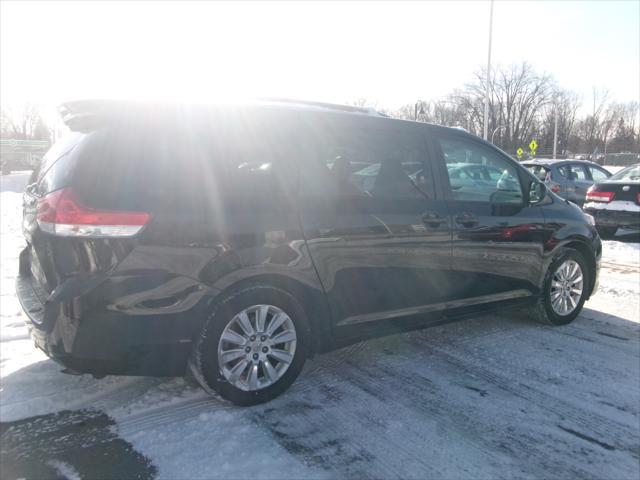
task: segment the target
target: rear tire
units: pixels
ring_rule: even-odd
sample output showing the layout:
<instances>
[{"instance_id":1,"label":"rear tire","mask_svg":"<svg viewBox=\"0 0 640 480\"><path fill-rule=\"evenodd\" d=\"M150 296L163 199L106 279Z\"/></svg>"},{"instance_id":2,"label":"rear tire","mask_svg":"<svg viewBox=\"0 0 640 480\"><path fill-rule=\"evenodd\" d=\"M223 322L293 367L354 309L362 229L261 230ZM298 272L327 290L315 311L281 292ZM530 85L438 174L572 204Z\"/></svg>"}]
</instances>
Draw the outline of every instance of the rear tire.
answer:
<instances>
[{"instance_id":1,"label":"rear tire","mask_svg":"<svg viewBox=\"0 0 640 480\"><path fill-rule=\"evenodd\" d=\"M586 300L588 287L590 283L590 273L586 261L579 251L569 248L565 248L553 260L546 274L543 289L540 297L531 311L531 315L535 320L548 325L559 326L571 323L580 313ZM579 297L575 292L580 291Z\"/></svg>"},{"instance_id":2,"label":"rear tire","mask_svg":"<svg viewBox=\"0 0 640 480\"><path fill-rule=\"evenodd\" d=\"M298 301L286 291L264 285L255 285L228 295L219 302L210 317L195 348L192 368L195 378L206 391L213 390L236 405L247 406L267 402L283 392L294 382L304 365L308 352L310 332L305 313ZM273 332L268 332L269 327L282 322ZM271 343L286 338L288 342ZM258 324L260 316L262 325Z\"/></svg>"}]
</instances>

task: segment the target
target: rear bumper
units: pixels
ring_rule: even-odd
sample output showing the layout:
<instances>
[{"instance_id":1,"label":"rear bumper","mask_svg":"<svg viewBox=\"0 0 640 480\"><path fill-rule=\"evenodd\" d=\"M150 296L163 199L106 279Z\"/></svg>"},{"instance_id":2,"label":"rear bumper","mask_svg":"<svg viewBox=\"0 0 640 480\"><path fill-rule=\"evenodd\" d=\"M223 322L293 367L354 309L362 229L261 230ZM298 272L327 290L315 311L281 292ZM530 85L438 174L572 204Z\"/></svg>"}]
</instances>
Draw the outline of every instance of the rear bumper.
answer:
<instances>
[{"instance_id":1,"label":"rear bumper","mask_svg":"<svg viewBox=\"0 0 640 480\"><path fill-rule=\"evenodd\" d=\"M594 217L596 226L605 227L616 227L632 229L640 229L640 212L606 209L587 207L583 210Z\"/></svg>"},{"instance_id":2,"label":"rear bumper","mask_svg":"<svg viewBox=\"0 0 640 480\"><path fill-rule=\"evenodd\" d=\"M83 298L58 298L41 290L31 276L21 275L16 278L16 292L26 316L26 322L35 345L49 357L66 368L79 373L88 373L98 375L132 375L181 376L185 374L192 347L191 332L182 316L164 315L160 318L153 315L132 316L102 309L94 309L95 315L76 316L77 312L82 310Z\"/></svg>"}]
</instances>

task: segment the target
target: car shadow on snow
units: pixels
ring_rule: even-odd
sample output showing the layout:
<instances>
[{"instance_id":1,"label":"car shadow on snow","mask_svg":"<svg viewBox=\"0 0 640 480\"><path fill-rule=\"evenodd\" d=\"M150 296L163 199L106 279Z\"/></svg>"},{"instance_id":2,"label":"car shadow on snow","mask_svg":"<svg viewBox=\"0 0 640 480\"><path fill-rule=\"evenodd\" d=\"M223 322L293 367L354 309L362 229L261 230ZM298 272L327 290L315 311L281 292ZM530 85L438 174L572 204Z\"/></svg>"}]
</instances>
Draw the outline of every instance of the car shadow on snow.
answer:
<instances>
[{"instance_id":1,"label":"car shadow on snow","mask_svg":"<svg viewBox=\"0 0 640 480\"><path fill-rule=\"evenodd\" d=\"M90 410L65 411L33 417L17 421L0 423L1 448L0 477L4 479L95 478L122 478L151 479L157 474L156 469L147 458L136 452L130 444L115 434L115 422L103 412Z\"/></svg>"}]
</instances>

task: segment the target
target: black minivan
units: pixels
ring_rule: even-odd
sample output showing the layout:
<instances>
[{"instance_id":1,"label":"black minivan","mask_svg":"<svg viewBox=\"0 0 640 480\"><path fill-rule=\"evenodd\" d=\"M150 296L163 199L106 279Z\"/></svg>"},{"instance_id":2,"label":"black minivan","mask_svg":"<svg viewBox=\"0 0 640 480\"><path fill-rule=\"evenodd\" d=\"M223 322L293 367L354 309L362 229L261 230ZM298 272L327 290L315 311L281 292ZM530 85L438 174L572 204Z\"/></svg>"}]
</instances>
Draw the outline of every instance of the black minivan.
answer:
<instances>
[{"instance_id":1,"label":"black minivan","mask_svg":"<svg viewBox=\"0 0 640 480\"><path fill-rule=\"evenodd\" d=\"M73 132L49 150L25 191L23 230L28 245L21 254L17 288L36 345L72 373L174 376L191 374L205 387L242 406L273 399L291 385L309 356L367 338L434 325L505 307L523 307L539 320L556 326L572 322L596 287L602 247L591 217L558 196L501 150L463 130L394 119L365 108L272 99L243 104L207 106L106 101L74 101L61 106L62 117Z\"/></svg>"}]
</instances>

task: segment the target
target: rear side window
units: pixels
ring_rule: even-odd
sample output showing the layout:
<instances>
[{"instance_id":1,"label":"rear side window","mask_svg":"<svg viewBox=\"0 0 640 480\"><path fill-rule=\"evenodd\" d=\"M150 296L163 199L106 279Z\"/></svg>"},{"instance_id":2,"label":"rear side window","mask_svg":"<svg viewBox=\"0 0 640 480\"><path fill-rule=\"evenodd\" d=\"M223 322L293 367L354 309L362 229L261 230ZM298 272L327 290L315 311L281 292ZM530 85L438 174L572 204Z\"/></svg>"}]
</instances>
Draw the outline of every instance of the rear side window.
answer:
<instances>
[{"instance_id":1,"label":"rear side window","mask_svg":"<svg viewBox=\"0 0 640 480\"><path fill-rule=\"evenodd\" d=\"M69 185L83 142L86 142L87 134L76 132L72 132L55 143L45 155L37 168L32 175L31 180L38 184L36 191L41 196Z\"/></svg>"},{"instance_id":2,"label":"rear side window","mask_svg":"<svg viewBox=\"0 0 640 480\"><path fill-rule=\"evenodd\" d=\"M220 208L221 203L232 198L275 198L284 188L279 161L286 141L264 131L251 128L248 124L202 121L181 126L181 122L170 122L153 125L129 125L125 128L110 128L96 133L89 148L85 149L74 182L81 195L91 206L123 209L141 209L151 211L198 211L209 208Z\"/></svg>"},{"instance_id":3,"label":"rear side window","mask_svg":"<svg viewBox=\"0 0 640 480\"><path fill-rule=\"evenodd\" d=\"M343 197L384 198L433 198L433 180L430 169L425 163L426 155L423 137L417 132L378 128L369 128L352 125L347 127L333 126L325 129L319 128L313 129L313 154L300 169L301 183L301 193L309 195L325 195L336 194Z\"/></svg>"},{"instance_id":4,"label":"rear side window","mask_svg":"<svg viewBox=\"0 0 640 480\"><path fill-rule=\"evenodd\" d=\"M569 180L588 180L587 174L585 170L582 166L578 165L565 165L558 167L558 170L561 175Z\"/></svg>"},{"instance_id":5,"label":"rear side window","mask_svg":"<svg viewBox=\"0 0 640 480\"><path fill-rule=\"evenodd\" d=\"M166 172L166 181L160 183L161 177L158 172L171 165L170 158L175 153L167 148L162 132L130 126L123 128L105 128L93 133L88 145L83 149L82 158L78 163L77 172L74 178L74 187L85 201L91 206L102 208L133 209L148 208L155 201L172 196L172 183L167 179L172 176L174 186L179 180L171 170ZM182 163L179 158L173 159L177 165Z\"/></svg>"},{"instance_id":6,"label":"rear side window","mask_svg":"<svg viewBox=\"0 0 640 480\"><path fill-rule=\"evenodd\" d=\"M606 173L599 169L592 167L588 167L591 174L592 179L597 182L606 180L610 176L606 174Z\"/></svg>"},{"instance_id":7,"label":"rear side window","mask_svg":"<svg viewBox=\"0 0 640 480\"><path fill-rule=\"evenodd\" d=\"M456 200L467 201L501 203L520 203L524 200L516 166L512 164L499 154L470 139L451 136L443 136L437 139L445 161L450 183L452 196Z\"/></svg>"},{"instance_id":8,"label":"rear side window","mask_svg":"<svg viewBox=\"0 0 640 480\"><path fill-rule=\"evenodd\" d=\"M575 165L571 167L576 179L579 180L589 180L588 175L585 168L581 166L577 165Z\"/></svg>"}]
</instances>

